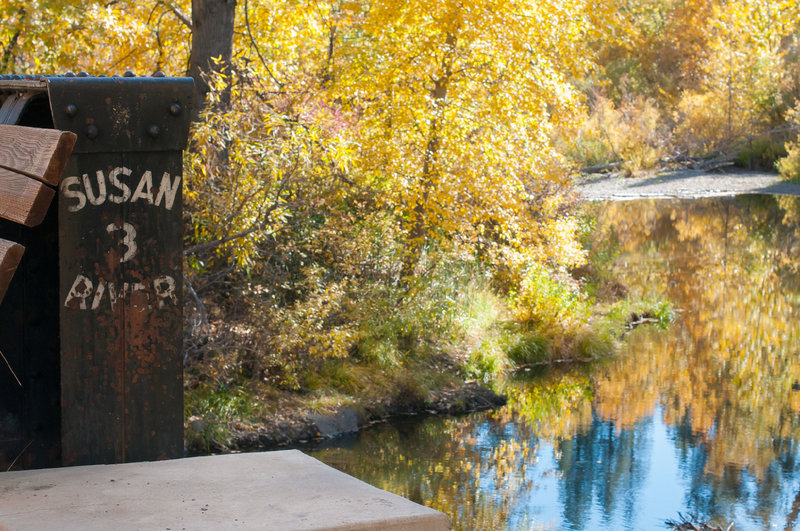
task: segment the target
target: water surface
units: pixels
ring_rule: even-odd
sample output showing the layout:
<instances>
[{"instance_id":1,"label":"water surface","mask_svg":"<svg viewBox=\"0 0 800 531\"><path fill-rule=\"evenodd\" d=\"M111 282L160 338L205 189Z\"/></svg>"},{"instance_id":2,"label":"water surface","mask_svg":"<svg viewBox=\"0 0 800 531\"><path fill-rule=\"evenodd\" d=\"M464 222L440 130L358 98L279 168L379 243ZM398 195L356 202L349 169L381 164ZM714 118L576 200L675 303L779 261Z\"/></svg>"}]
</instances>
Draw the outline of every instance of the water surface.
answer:
<instances>
[{"instance_id":1,"label":"water surface","mask_svg":"<svg viewBox=\"0 0 800 531\"><path fill-rule=\"evenodd\" d=\"M525 374L508 383L509 406L496 411L452 419L428 418L377 426L348 441L314 451L313 456L367 482L448 513L457 529L658 529L681 512L719 525L734 521L738 530L800 527L800 319L800 199L744 195L738 198L691 200L646 200L595 205L601 255L606 258L596 274L619 280L636 297L665 296L681 311L667 332L643 325L630 333L622 353L614 360L587 366Z\"/></svg>"}]
</instances>

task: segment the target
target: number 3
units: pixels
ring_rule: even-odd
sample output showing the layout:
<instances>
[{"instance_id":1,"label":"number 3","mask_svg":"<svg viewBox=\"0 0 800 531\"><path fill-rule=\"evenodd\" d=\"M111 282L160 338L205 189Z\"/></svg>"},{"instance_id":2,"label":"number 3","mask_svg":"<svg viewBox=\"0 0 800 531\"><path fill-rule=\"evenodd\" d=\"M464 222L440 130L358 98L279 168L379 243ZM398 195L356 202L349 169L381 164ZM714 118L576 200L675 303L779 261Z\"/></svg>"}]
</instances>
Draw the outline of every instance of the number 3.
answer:
<instances>
[{"instance_id":1,"label":"number 3","mask_svg":"<svg viewBox=\"0 0 800 531\"><path fill-rule=\"evenodd\" d=\"M120 263L126 262L133 258L137 251L137 246L135 241L136 233L134 226L124 221L120 227L114 223L109 224L106 228L106 231L110 234L118 230L124 231L124 233L122 244L126 247L126 251L120 259Z\"/></svg>"}]
</instances>

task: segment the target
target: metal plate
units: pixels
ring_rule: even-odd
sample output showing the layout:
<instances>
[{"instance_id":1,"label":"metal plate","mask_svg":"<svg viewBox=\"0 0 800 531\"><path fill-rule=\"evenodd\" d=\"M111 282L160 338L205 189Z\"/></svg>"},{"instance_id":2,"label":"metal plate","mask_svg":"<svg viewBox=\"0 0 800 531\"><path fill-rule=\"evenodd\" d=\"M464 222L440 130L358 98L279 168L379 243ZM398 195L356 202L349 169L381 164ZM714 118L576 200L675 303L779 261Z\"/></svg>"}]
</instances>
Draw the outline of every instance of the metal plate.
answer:
<instances>
[{"instance_id":1,"label":"metal plate","mask_svg":"<svg viewBox=\"0 0 800 531\"><path fill-rule=\"evenodd\" d=\"M191 110L193 80L189 78L145 78L47 77L49 94L55 128L74 132L79 136L73 153L82 153L180 150L186 148Z\"/></svg>"}]
</instances>

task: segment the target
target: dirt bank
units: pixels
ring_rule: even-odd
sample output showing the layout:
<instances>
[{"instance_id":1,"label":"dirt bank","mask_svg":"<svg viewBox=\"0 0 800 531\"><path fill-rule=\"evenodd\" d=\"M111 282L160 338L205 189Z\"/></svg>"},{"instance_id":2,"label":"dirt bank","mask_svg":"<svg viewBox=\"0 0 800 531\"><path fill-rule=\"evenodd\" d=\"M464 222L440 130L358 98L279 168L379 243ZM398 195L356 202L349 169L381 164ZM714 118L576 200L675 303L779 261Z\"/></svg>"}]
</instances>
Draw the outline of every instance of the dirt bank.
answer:
<instances>
[{"instance_id":1,"label":"dirt bank","mask_svg":"<svg viewBox=\"0 0 800 531\"><path fill-rule=\"evenodd\" d=\"M223 446L212 440L210 451L214 453L238 451L267 450L301 445L358 431L367 426L401 416L416 415L438 415L442 416L457 415L499 407L506 404L507 398L471 381L463 386L439 390L428 399L401 397L393 401L384 401L343 408L336 412L323 414L298 411L288 411L284 414L255 425L238 425L232 430L230 444ZM204 428L202 419L196 418L187 423L186 429L200 431ZM207 453L205 449L189 448L189 454L196 455Z\"/></svg>"},{"instance_id":2,"label":"dirt bank","mask_svg":"<svg viewBox=\"0 0 800 531\"><path fill-rule=\"evenodd\" d=\"M781 181L778 174L731 169L725 172L710 173L697 170L681 170L661 172L651 177L626 178L619 176L594 176L581 179L578 184L578 192L581 197L589 201L612 200L628 200L646 198L695 198L727 196L745 194L771 194L800 196L800 185Z\"/></svg>"}]
</instances>

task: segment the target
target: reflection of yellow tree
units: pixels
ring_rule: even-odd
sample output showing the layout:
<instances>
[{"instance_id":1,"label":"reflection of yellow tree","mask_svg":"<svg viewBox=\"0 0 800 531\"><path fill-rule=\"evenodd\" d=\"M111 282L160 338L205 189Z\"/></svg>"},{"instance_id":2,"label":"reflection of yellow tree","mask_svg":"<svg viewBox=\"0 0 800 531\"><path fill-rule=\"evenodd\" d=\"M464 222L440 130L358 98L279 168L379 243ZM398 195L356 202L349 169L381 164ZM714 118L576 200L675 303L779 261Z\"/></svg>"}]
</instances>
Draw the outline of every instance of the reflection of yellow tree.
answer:
<instances>
[{"instance_id":1,"label":"reflection of yellow tree","mask_svg":"<svg viewBox=\"0 0 800 531\"><path fill-rule=\"evenodd\" d=\"M526 468L536 460L537 440L528 432L512 438L504 437L505 424L489 415L476 427L474 418L448 419L433 419L429 422L387 426L361 433L355 450L359 458L353 459L353 452L340 449L330 449L317 452L314 456L373 485L442 511L450 516L454 529L508 529L510 513L516 501L530 491L533 485L526 475Z\"/></svg>"},{"instance_id":2,"label":"reflection of yellow tree","mask_svg":"<svg viewBox=\"0 0 800 531\"><path fill-rule=\"evenodd\" d=\"M627 352L604 364L547 372L532 379L517 379L507 385L510 406L474 419L437 419L408 428L385 427L381 432L365 432L359 439L358 460L339 450L324 450L318 457L368 482L448 513L457 529L501 529L516 525L514 507L537 487L537 477L527 469L535 466L539 440L552 439L564 493L564 518L579 527L587 521L586 507L599 502L608 515L642 484L645 470L640 452L647 452L647 428L640 422L660 411L684 460L683 470L692 475L688 504L703 505L695 491L711 489L715 505L741 503L740 496L757 497L752 506L762 522L768 522L785 486L773 463L783 460L788 447L800 438L800 392L792 389L800 379L800 273L795 258L800 250L800 199L741 199L623 203L607 205L599 217L598 234L613 224L619 242L609 274L627 284L635 297L654 295L669 298L682 313L668 332L642 326L629 335ZM755 494L741 491L745 471L757 480ZM719 508L702 506L701 511L724 519L731 515L710 514ZM794 506L800 514L800 495Z\"/></svg>"},{"instance_id":3,"label":"reflection of yellow tree","mask_svg":"<svg viewBox=\"0 0 800 531\"><path fill-rule=\"evenodd\" d=\"M661 404L666 423L677 426L688 416L692 429L708 447L707 471L721 477L726 468L746 468L758 478L776 457L773 440L800 437L800 426L795 418L800 400L791 385L800 378L800 361L796 357L800 328L798 295L791 266L796 259L798 200L782 200L778 209L773 199L748 199L744 200L713 200L660 203L622 203L609 205L603 222L615 225L623 249L616 263L616 272L627 284L659 290L684 311L669 335L642 330L631 336L629 353L594 376L595 408L600 417L615 421L619 427L630 426Z\"/></svg>"},{"instance_id":4,"label":"reflection of yellow tree","mask_svg":"<svg viewBox=\"0 0 800 531\"><path fill-rule=\"evenodd\" d=\"M534 382L518 381L508 386L505 391L508 396L511 406L497 411L494 416L495 420L503 424L511 422L520 423L534 429L538 437L553 439L570 436L588 429L592 421L591 390L589 379L584 376L554 372L536 379Z\"/></svg>"},{"instance_id":5,"label":"reflection of yellow tree","mask_svg":"<svg viewBox=\"0 0 800 531\"><path fill-rule=\"evenodd\" d=\"M598 451L613 442L618 461L636 446L637 424L660 411L666 424L675 432L694 489L709 479L715 501L739 502L744 470L757 479L756 512L767 523L778 492L773 464L781 459L791 441L800 439L800 392L793 389L800 378L800 360L797 356L800 336L800 278L796 257L800 248L800 199L743 198L684 201L646 201L605 205L598 216L598 235L613 229L618 243L609 271L599 271L600 278L616 278L630 287L633 297L668 297L680 311L678 320L667 333L653 328L639 328L629 336L627 352L601 366L574 370L512 385L509 393L511 406L502 415L504 420L523 421L539 435L554 440L558 449L562 474L581 492L589 492L593 477L606 477L607 487L602 496L615 496L608 479L611 469L574 470L575 456ZM637 478L620 474L620 485Z\"/></svg>"}]
</instances>

